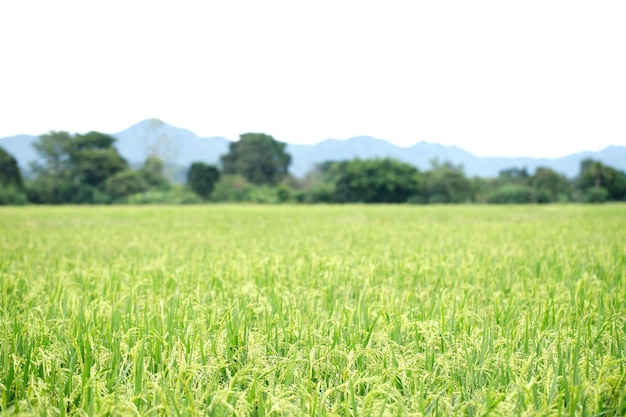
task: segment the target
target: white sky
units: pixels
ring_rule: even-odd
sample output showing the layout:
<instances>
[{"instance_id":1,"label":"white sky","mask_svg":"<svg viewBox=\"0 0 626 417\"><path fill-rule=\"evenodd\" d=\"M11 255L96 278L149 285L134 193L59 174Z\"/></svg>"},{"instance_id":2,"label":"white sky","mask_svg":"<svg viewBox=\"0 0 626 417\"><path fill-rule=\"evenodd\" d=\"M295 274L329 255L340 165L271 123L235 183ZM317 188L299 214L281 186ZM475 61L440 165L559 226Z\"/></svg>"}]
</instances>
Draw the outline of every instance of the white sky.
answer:
<instances>
[{"instance_id":1,"label":"white sky","mask_svg":"<svg viewBox=\"0 0 626 417\"><path fill-rule=\"evenodd\" d=\"M0 1L0 138L20 133L38 134L53 130L118 132L145 118L155 117L173 125L187 128L202 136L224 136L233 140L246 131L261 131L289 143L313 143L329 138L343 139L364 133L406 146L423 140L462 147L478 155L555 157L582 150L598 150L609 144L626 145L626 1L506 1L266 1L19 1Z\"/></svg>"}]
</instances>

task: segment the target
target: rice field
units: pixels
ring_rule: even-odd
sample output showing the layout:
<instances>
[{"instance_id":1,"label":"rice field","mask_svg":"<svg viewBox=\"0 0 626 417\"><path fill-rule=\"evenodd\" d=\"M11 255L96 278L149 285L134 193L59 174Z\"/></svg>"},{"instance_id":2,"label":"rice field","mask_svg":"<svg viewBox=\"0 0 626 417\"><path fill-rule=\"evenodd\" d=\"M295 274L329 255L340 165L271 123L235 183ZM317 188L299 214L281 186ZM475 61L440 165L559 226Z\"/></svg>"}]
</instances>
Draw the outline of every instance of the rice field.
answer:
<instances>
[{"instance_id":1,"label":"rice field","mask_svg":"<svg viewBox=\"0 0 626 417\"><path fill-rule=\"evenodd\" d=\"M626 414L626 206L424 206L213 206L183 207L33 207L0 209L0 410L2 415L343 416L622 416Z\"/></svg>"}]
</instances>

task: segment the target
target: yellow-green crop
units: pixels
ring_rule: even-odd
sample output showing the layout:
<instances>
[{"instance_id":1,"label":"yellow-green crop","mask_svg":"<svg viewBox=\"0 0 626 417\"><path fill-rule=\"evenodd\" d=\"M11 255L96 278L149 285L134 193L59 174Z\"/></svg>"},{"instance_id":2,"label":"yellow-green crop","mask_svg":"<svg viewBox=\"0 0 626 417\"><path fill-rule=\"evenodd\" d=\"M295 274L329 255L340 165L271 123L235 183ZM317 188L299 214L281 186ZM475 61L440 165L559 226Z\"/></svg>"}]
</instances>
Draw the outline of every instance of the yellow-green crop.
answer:
<instances>
[{"instance_id":1,"label":"yellow-green crop","mask_svg":"<svg viewBox=\"0 0 626 417\"><path fill-rule=\"evenodd\" d=\"M309 416L484 415L622 416L626 413L626 206L612 205L600 207L564 206L477 207L357 206L309 207L207 206L185 207L36 207L0 209L0 410L2 414L69 415L305 415Z\"/></svg>"}]
</instances>

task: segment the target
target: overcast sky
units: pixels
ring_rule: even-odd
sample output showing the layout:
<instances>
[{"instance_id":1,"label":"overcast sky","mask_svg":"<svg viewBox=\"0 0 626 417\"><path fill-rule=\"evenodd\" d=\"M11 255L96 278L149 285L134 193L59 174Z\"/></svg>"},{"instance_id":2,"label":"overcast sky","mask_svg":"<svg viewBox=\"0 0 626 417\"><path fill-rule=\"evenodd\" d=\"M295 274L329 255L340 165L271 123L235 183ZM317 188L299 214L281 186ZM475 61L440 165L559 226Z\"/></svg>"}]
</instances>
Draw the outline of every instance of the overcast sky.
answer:
<instances>
[{"instance_id":1,"label":"overcast sky","mask_svg":"<svg viewBox=\"0 0 626 417\"><path fill-rule=\"evenodd\" d=\"M422 141L460 146L478 155L555 157L582 150L598 150L610 144L626 144L626 1L367 1L105 1L20 1L0 2L0 138L21 133L38 134L53 130L118 132L143 119L154 117L173 125L187 128L202 136L224 136L234 141L241 132L264 132L289 143L314 143L329 138L343 139L364 134L407 146Z\"/></svg>"}]
</instances>

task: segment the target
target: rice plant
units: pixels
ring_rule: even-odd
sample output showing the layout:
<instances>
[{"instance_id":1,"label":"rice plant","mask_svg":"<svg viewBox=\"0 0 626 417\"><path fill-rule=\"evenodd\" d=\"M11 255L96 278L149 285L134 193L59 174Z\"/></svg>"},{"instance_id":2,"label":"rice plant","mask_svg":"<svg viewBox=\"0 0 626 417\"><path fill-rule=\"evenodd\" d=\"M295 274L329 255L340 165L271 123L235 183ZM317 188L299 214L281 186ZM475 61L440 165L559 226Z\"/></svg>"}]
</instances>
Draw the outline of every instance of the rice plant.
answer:
<instances>
[{"instance_id":1,"label":"rice plant","mask_svg":"<svg viewBox=\"0 0 626 417\"><path fill-rule=\"evenodd\" d=\"M602 206L438 207L437 206L328 206L60 207L0 208L0 410L3 415L350 416L426 416L430 415L505 416L625 416L626 412L626 206Z\"/></svg>"}]
</instances>

